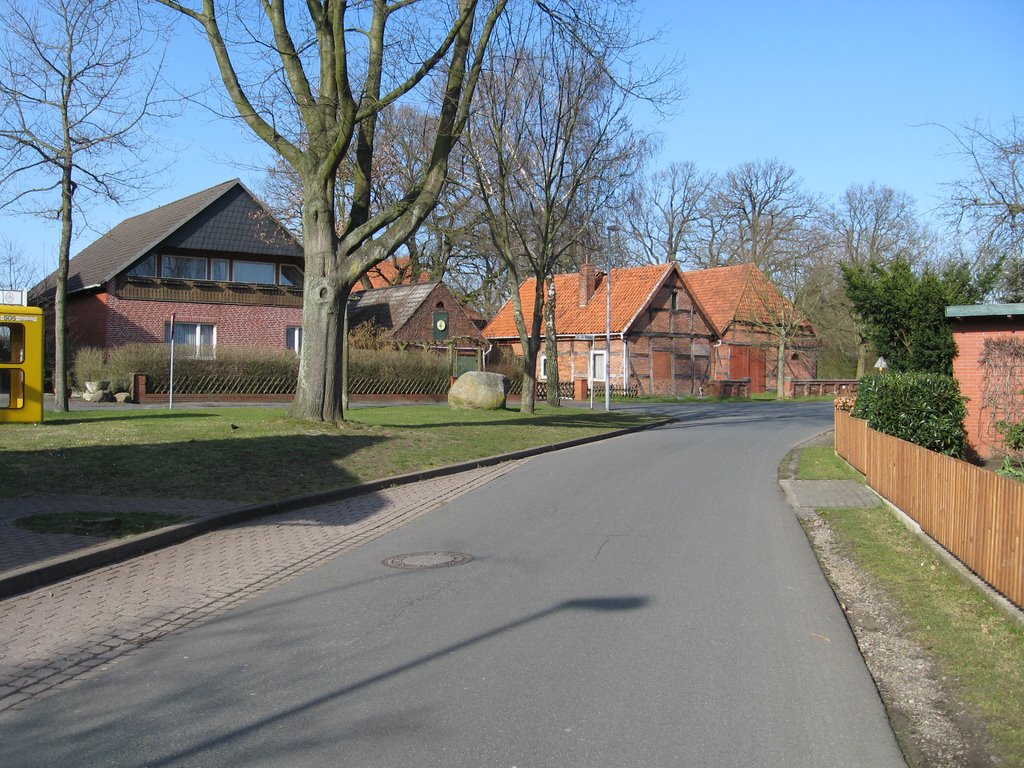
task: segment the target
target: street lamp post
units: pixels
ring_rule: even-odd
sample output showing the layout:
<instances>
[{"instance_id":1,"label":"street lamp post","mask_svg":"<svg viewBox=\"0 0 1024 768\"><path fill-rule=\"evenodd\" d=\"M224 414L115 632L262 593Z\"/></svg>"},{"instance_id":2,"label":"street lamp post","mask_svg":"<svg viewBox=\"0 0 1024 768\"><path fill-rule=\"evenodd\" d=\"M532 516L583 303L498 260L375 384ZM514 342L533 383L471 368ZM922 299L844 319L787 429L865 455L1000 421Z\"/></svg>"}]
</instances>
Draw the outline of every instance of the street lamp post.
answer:
<instances>
[{"instance_id":1,"label":"street lamp post","mask_svg":"<svg viewBox=\"0 0 1024 768\"><path fill-rule=\"evenodd\" d=\"M608 243L606 285L606 337L605 360L605 410L610 412L610 405L611 337L611 282L612 260L612 233L623 231L621 227L613 224L606 227Z\"/></svg>"}]
</instances>

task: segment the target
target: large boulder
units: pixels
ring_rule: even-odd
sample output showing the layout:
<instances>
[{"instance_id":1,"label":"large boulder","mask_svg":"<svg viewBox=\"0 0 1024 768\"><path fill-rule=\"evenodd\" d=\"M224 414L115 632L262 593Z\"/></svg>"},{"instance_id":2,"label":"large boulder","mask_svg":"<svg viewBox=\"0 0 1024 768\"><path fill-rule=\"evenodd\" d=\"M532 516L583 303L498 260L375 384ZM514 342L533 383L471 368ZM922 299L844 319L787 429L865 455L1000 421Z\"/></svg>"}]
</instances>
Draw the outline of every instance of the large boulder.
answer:
<instances>
[{"instance_id":1,"label":"large boulder","mask_svg":"<svg viewBox=\"0 0 1024 768\"><path fill-rule=\"evenodd\" d=\"M449 407L463 409L500 410L506 406L506 398L509 386L508 379L503 374L475 371L470 371L461 375L451 387L448 396Z\"/></svg>"}]
</instances>

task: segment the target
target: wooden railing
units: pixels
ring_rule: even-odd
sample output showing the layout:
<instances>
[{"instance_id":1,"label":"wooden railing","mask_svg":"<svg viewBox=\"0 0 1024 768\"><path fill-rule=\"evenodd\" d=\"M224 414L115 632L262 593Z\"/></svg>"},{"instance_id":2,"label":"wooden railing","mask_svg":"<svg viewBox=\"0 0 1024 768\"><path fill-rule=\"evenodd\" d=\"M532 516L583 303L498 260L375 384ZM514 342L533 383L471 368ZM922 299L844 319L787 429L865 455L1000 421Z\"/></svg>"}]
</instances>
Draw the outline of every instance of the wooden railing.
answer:
<instances>
[{"instance_id":1,"label":"wooden railing","mask_svg":"<svg viewBox=\"0 0 1024 768\"><path fill-rule=\"evenodd\" d=\"M1024 607L1024 483L997 474L870 429L866 421L851 417L848 412L836 410L835 415L835 443L837 453L866 476L868 484L918 523L925 532L985 581L1019 607Z\"/></svg>"},{"instance_id":2,"label":"wooden railing","mask_svg":"<svg viewBox=\"0 0 1024 768\"><path fill-rule=\"evenodd\" d=\"M856 393L858 385L858 379L794 379L790 381L792 397L805 396L847 395Z\"/></svg>"}]
</instances>

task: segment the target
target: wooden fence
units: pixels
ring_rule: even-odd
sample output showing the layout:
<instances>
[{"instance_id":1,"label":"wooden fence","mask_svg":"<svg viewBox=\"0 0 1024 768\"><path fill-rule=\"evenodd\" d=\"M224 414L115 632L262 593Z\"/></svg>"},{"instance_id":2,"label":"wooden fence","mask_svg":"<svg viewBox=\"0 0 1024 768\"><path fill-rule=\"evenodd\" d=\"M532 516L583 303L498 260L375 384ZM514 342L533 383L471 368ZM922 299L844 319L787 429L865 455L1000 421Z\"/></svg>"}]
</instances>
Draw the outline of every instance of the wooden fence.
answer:
<instances>
[{"instance_id":1,"label":"wooden fence","mask_svg":"<svg viewBox=\"0 0 1024 768\"><path fill-rule=\"evenodd\" d=\"M997 474L871 429L864 420L852 418L848 412L836 410L835 415L835 443L837 452L866 477L871 487L916 521L923 530L980 577L1018 606L1024 608L1024 483Z\"/></svg>"}]
</instances>

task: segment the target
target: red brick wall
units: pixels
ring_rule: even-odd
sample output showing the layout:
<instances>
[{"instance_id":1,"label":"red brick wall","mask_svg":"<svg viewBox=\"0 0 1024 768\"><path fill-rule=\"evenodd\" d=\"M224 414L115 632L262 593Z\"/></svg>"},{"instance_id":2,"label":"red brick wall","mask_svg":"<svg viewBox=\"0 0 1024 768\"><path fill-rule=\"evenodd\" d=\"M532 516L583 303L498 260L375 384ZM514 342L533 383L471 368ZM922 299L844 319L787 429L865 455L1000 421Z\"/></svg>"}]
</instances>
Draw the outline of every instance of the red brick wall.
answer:
<instances>
[{"instance_id":1,"label":"red brick wall","mask_svg":"<svg viewBox=\"0 0 1024 768\"><path fill-rule=\"evenodd\" d=\"M723 380L736 377L738 375L733 369L733 362L732 347L751 345L763 348L765 364L765 388L769 391L776 391L777 341L766 332L754 329L733 326L727 332L722 345L717 348L717 365L712 365L715 379ZM786 354L785 375L786 382L785 386L787 394L793 395L791 379L814 379L817 375L817 356L814 350L801 350L789 349Z\"/></svg>"},{"instance_id":2,"label":"red brick wall","mask_svg":"<svg viewBox=\"0 0 1024 768\"><path fill-rule=\"evenodd\" d=\"M67 303L67 318L69 345L72 348L87 346L96 347L104 347L106 343L106 319L109 297L107 293L70 297Z\"/></svg>"},{"instance_id":3,"label":"red brick wall","mask_svg":"<svg viewBox=\"0 0 1024 768\"><path fill-rule=\"evenodd\" d=\"M106 332L107 346L117 346L128 343L163 343L165 339L165 324L170 321L171 313L175 313L175 322L190 323L213 323L216 327L216 344L227 346L270 347L285 348L286 327L302 325L302 310L298 307L290 307L159 302L153 301L125 300L110 297L107 303L108 308Z\"/></svg>"},{"instance_id":4,"label":"red brick wall","mask_svg":"<svg viewBox=\"0 0 1024 768\"><path fill-rule=\"evenodd\" d=\"M969 445L984 459L1000 453L1000 445L992 424L993 419L984 406L984 367L981 359L984 352L986 339L1024 335L1024 318L969 318L957 319L952 322L952 331L958 352L953 364L954 374L960 385L961 393L968 399L965 423Z\"/></svg>"},{"instance_id":5,"label":"red brick wall","mask_svg":"<svg viewBox=\"0 0 1024 768\"><path fill-rule=\"evenodd\" d=\"M433 311L445 311L449 314L448 339L461 340L468 336L481 346L487 344L479 328L462 309L457 300L443 284L438 284L409 320L395 336L398 341L423 342L433 343ZM436 307L439 302L444 307ZM445 344L447 340L437 343Z\"/></svg>"},{"instance_id":6,"label":"red brick wall","mask_svg":"<svg viewBox=\"0 0 1024 768\"><path fill-rule=\"evenodd\" d=\"M625 341L625 353L628 357L628 366L623 370L624 342L614 334L611 340L611 383L613 387L624 386L637 387L640 395L688 396L699 392L708 375L711 332L674 271L634 322ZM602 350L606 347L603 333L594 340L561 338L558 343L558 366L560 382L568 382L588 378L591 349ZM514 342L511 347L514 354L521 354L521 346ZM672 293L676 292L676 309L672 310Z\"/></svg>"}]
</instances>

